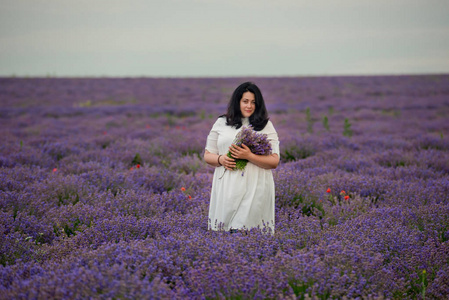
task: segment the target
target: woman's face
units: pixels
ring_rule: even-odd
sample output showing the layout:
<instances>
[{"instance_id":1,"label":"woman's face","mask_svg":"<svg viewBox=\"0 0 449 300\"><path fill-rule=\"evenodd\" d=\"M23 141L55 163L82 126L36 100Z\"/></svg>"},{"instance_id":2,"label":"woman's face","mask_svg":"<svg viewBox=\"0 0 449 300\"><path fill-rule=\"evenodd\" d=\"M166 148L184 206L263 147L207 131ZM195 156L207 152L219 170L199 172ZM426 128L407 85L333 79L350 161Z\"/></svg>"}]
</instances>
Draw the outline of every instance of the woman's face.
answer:
<instances>
[{"instance_id":1,"label":"woman's face","mask_svg":"<svg viewBox=\"0 0 449 300\"><path fill-rule=\"evenodd\" d=\"M256 107L255 100L255 95L252 93L248 91L248 92L243 93L242 97L240 101L240 107L241 113L244 118L247 118L251 116L254 112Z\"/></svg>"}]
</instances>

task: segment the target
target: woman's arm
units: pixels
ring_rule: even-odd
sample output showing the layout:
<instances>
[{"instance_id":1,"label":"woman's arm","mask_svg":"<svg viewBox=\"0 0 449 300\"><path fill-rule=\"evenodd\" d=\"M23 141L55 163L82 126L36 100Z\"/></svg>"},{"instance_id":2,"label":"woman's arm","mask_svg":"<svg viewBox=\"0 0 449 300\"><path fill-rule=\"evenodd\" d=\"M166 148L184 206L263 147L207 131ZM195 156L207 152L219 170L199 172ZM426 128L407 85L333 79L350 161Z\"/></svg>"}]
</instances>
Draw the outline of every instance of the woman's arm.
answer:
<instances>
[{"instance_id":1,"label":"woman's arm","mask_svg":"<svg viewBox=\"0 0 449 300\"><path fill-rule=\"evenodd\" d=\"M245 159L258 166L265 169L274 169L278 166L279 162L279 157L277 154L265 155L257 155L251 152L251 150L244 144L240 147L232 144L229 150L231 153L233 158L238 159Z\"/></svg>"},{"instance_id":2,"label":"woman's arm","mask_svg":"<svg viewBox=\"0 0 449 300\"><path fill-rule=\"evenodd\" d=\"M219 167L221 165L220 164L224 167L229 170L233 170L234 169L236 164L234 159L230 158L226 155L220 155L212 153L208 152L210 151L205 150L204 156L204 160L210 165L215 167Z\"/></svg>"}]
</instances>

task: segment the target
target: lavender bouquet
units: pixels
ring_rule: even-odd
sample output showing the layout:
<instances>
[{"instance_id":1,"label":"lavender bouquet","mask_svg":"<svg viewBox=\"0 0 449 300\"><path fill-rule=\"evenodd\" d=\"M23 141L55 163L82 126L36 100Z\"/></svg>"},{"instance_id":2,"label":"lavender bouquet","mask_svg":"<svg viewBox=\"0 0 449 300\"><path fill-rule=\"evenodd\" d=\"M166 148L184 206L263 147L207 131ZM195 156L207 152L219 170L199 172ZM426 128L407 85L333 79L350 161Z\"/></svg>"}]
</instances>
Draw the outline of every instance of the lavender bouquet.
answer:
<instances>
[{"instance_id":1,"label":"lavender bouquet","mask_svg":"<svg viewBox=\"0 0 449 300\"><path fill-rule=\"evenodd\" d=\"M259 155L267 155L271 154L272 149L267 134L259 133L254 130L250 124L248 127L244 126L240 132L236 136L233 142L234 145L240 146L243 144L247 146L251 151L253 153ZM236 165L235 170L244 170L249 160L243 159L236 159ZM233 158L229 151L227 154L228 157Z\"/></svg>"}]
</instances>

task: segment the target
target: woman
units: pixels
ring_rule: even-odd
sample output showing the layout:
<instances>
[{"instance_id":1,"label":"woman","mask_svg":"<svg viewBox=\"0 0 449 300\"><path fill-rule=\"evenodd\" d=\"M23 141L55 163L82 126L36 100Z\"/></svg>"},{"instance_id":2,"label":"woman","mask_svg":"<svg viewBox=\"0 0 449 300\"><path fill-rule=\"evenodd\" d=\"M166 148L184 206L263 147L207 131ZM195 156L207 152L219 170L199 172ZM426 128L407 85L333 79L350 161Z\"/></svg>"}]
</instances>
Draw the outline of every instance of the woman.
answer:
<instances>
[{"instance_id":1,"label":"woman","mask_svg":"<svg viewBox=\"0 0 449 300\"><path fill-rule=\"evenodd\" d=\"M233 232L242 229L250 229L256 227L262 228L268 226L274 233L275 195L274 182L271 169L275 169L279 162L279 142L277 132L269 120L263 97L259 89L254 83L246 82L237 87L229 102L226 115L220 116L213 126L208 136L204 157L205 161L210 165L216 167L213 179L209 212L209 229L216 230L224 229ZM254 130L267 135L272 147L272 155L254 155L246 145L238 146L232 144L237 133L245 126L251 124ZM244 172L233 170L235 166L235 159L248 159ZM232 159L227 156L228 150L232 155Z\"/></svg>"}]
</instances>

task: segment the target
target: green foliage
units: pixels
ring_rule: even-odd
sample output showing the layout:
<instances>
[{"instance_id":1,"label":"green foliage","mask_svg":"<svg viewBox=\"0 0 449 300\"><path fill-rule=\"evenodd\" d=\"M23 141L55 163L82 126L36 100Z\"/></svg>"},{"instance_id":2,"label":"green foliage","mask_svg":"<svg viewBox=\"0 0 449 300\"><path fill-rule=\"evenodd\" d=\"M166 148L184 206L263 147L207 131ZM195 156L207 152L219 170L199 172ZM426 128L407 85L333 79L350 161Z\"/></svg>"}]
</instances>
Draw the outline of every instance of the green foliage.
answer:
<instances>
[{"instance_id":1,"label":"green foliage","mask_svg":"<svg viewBox=\"0 0 449 300\"><path fill-rule=\"evenodd\" d=\"M311 195L305 196L301 194L297 195L295 195L292 200L292 205L296 208L300 208L303 215L306 216L315 216L320 218L320 219L324 216L324 212L325 213L323 208L322 203L319 203L317 198Z\"/></svg>"},{"instance_id":2,"label":"green foliage","mask_svg":"<svg viewBox=\"0 0 449 300\"><path fill-rule=\"evenodd\" d=\"M242 159L237 159L235 160L236 164L235 170L244 170L248 162L248 160ZM227 155L229 158L233 158L230 152L228 152Z\"/></svg>"},{"instance_id":3,"label":"green foliage","mask_svg":"<svg viewBox=\"0 0 449 300\"><path fill-rule=\"evenodd\" d=\"M86 100L88 101L78 103L78 107L91 107L92 105L92 101L90 100Z\"/></svg>"},{"instance_id":4,"label":"green foliage","mask_svg":"<svg viewBox=\"0 0 449 300\"><path fill-rule=\"evenodd\" d=\"M175 119L174 119L172 114L171 113L167 113L166 116L167 122L170 127L172 127L176 125Z\"/></svg>"},{"instance_id":5,"label":"green foliage","mask_svg":"<svg viewBox=\"0 0 449 300\"><path fill-rule=\"evenodd\" d=\"M133 165L142 164L142 159L139 153L136 153L136 154L133 159L131 163Z\"/></svg>"},{"instance_id":6,"label":"green foliage","mask_svg":"<svg viewBox=\"0 0 449 300\"><path fill-rule=\"evenodd\" d=\"M389 115L395 117L399 117L401 113L401 111L396 109L382 109L381 113L385 115Z\"/></svg>"},{"instance_id":7,"label":"green foliage","mask_svg":"<svg viewBox=\"0 0 449 300\"><path fill-rule=\"evenodd\" d=\"M350 123L348 118L345 118L344 123L343 135L346 136L351 137L353 134L353 132L351 128L352 124Z\"/></svg>"},{"instance_id":8,"label":"green foliage","mask_svg":"<svg viewBox=\"0 0 449 300\"><path fill-rule=\"evenodd\" d=\"M315 149L310 145L306 144L302 144L300 145L288 145L283 148L280 154L281 157L280 157L283 162L295 161L300 159L304 159L311 156L315 154Z\"/></svg>"},{"instance_id":9,"label":"green foliage","mask_svg":"<svg viewBox=\"0 0 449 300\"><path fill-rule=\"evenodd\" d=\"M185 149L184 149L179 153L183 156L196 155L200 157L203 150L203 149L195 147L197 145L191 145L189 148Z\"/></svg>"},{"instance_id":10,"label":"green foliage","mask_svg":"<svg viewBox=\"0 0 449 300\"><path fill-rule=\"evenodd\" d=\"M428 284L427 277L427 275L426 270L423 270L422 273L418 273L421 281L421 294L423 299L425 299L426 288Z\"/></svg>"},{"instance_id":11,"label":"green foliage","mask_svg":"<svg viewBox=\"0 0 449 300\"><path fill-rule=\"evenodd\" d=\"M306 295L308 295L308 294L307 290L312 287L313 287L315 281L311 280L307 282L300 281L296 279L290 279L288 283L289 285L292 289L294 293L297 298L302 300L307 299L312 299ZM313 299L329 299L330 297L330 293L328 290L324 290L322 294L318 294L318 297Z\"/></svg>"},{"instance_id":12,"label":"green foliage","mask_svg":"<svg viewBox=\"0 0 449 300\"><path fill-rule=\"evenodd\" d=\"M324 128L328 131L330 131L328 120L328 117L326 116L324 116L322 121L323 125Z\"/></svg>"},{"instance_id":13,"label":"green foliage","mask_svg":"<svg viewBox=\"0 0 449 300\"><path fill-rule=\"evenodd\" d=\"M120 124L119 122L114 121L110 121L105 124L107 130L108 129L115 128L120 128L123 124L124 126L124 123Z\"/></svg>"},{"instance_id":14,"label":"green foliage","mask_svg":"<svg viewBox=\"0 0 449 300\"><path fill-rule=\"evenodd\" d=\"M307 132L312 133L313 133L313 124L314 122L311 115L310 109L308 106L306 109L306 116L307 128Z\"/></svg>"},{"instance_id":15,"label":"green foliage","mask_svg":"<svg viewBox=\"0 0 449 300\"><path fill-rule=\"evenodd\" d=\"M70 221L66 222L68 223L58 225L54 224L53 226L53 230L55 234L55 235L59 236L61 232L61 230L69 237L72 235L76 235L76 232L79 231L79 226L80 228L81 223L80 219L78 217Z\"/></svg>"},{"instance_id":16,"label":"green foliage","mask_svg":"<svg viewBox=\"0 0 449 300\"><path fill-rule=\"evenodd\" d=\"M446 233L448 232L445 227L445 230L440 230L438 231L439 237L440 242L444 243L445 241L446 243L449 239L449 234Z\"/></svg>"},{"instance_id":17,"label":"green foliage","mask_svg":"<svg viewBox=\"0 0 449 300\"><path fill-rule=\"evenodd\" d=\"M416 269L417 275L417 277L408 275L407 277L409 281L408 289L404 292L409 296L412 296L412 298L417 299L419 294L423 298L421 299L425 299L426 291L428 284L427 270L422 270ZM430 276L433 277L435 276ZM403 292L402 295L404 294Z\"/></svg>"},{"instance_id":18,"label":"green foliage","mask_svg":"<svg viewBox=\"0 0 449 300\"><path fill-rule=\"evenodd\" d=\"M17 208L19 207L15 206L13 208L13 219L15 220L18 214L19 209Z\"/></svg>"},{"instance_id":19,"label":"green foliage","mask_svg":"<svg viewBox=\"0 0 449 300\"><path fill-rule=\"evenodd\" d=\"M68 187L60 191L57 195L58 202L57 204L58 206L67 205L71 204L74 205L79 202L80 198L78 191L72 188Z\"/></svg>"},{"instance_id":20,"label":"green foliage","mask_svg":"<svg viewBox=\"0 0 449 300\"><path fill-rule=\"evenodd\" d=\"M288 283L289 285L292 289L296 297L298 297L298 299L304 300L305 298L305 294L307 293L307 289L313 286L314 282L313 281L305 282L300 281L292 279L290 279Z\"/></svg>"}]
</instances>

